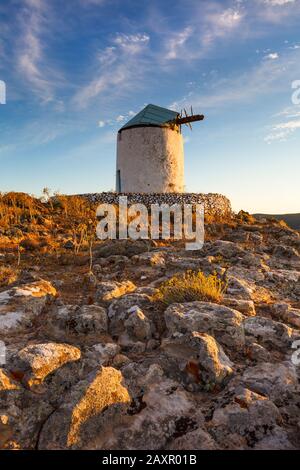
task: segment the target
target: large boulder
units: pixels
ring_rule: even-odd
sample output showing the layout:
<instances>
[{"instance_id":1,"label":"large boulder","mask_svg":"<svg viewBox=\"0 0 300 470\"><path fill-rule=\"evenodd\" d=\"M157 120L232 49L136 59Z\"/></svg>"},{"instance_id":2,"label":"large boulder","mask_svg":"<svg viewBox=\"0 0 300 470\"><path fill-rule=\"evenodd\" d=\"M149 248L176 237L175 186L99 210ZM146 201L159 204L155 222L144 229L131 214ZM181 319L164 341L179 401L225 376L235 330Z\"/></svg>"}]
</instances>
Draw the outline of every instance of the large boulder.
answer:
<instances>
[{"instance_id":1,"label":"large boulder","mask_svg":"<svg viewBox=\"0 0 300 470\"><path fill-rule=\"evenodd\" d=\"M39 444L39 449L57 449L80 448L82 440L86 441L90 441L96 431L101 435L102 429L110 424L111 417L122 412L123 408L127 409L127 405L130 401L130 397L126 387L122 383L122 373L111 367L101 367L101 368L89 374L87 378L77 383L66 396L63 403L50 417L43 427L40 437ZM96 424L94 428L94 420Z\"/></svg>"},{"instance_id":2,"label":"large boulder","mask_svg":"<svg viewBox=\"0 0 300 470\"><path fill-rule=\"evenodd\" d=\"M214 413L211 421L208 425L210 431L219 444L224 448L246 449L251 448L258 442L266 436L272 435L273 429L278 427L282 422L282 418L278 409L273 402L258 394L246 389L242 389L235 393L232 400L225 406L216 409Z\"/></svg>"},{"instance_id":3,"label":"large boulder","mask_svg":"<svg viewBox=\"0 0 300 470\"><path fill-rule=\"evenodd\" d=\"M244 331L242 323L244 318L241 313L233 309L217 304L206 302L200 302L196 301L187 303L170 305L166 310L164 315L169 334L173 334L178 332L183 334L195 331L203 333L207 333L215 337L218 342L229 347L243 347L245 343Z\"/></svg>"},{"instance_id":4,"label":"large boulder","mask_svg":"<svg viewBox=\"0 0 300 470\"><path fill-rule=\"evenodd\" d=\"M56 297L56 290L49 282L42 280L35 282L15 287L0 293L0 336L6 336L15 335L31 329L34 325L34 319L41 314L47 303L48 299Z\"/></svg>"},{"instance_id":5,"label":"large boulder","mask_svg":"<svg viewBox=\"0 0 300 470\"><path fill-rule=\"evenodd\" d=\"M0 449L35 449L41 427L53 410L53 408L48 401L29 390L26 390L8 371L1 369L0 372Z\"/></svg>"},{"instance_id":6,"label":"large boulder","mask_svg":"<svg viewBox=\"0 0 300 470\"><path fill-rule=\"evenodd\" d=\"M25 347L13 358L11 368L15 375L17 374L28 387L33 387L42 383L47 376L67 363L79 360L81 356L81 351L77 348L68 344L48 343L42 343L38 344L33 344Z\"/></svg>"},{"instance_id":7,"label":"large boulder","mask_svg":"<svg viewBox=\"0 0 300 470\"><path fill-rule=\"evenodd\" d=\"M289 362L284 362L282 363L262 363L253 367L247 368L242 377L242 381L245 385L247 387L255 392L274 399L280 398L294 392L298 392L299 394L297 372L295 366Z\"/></svg>"},{"instance_id":8,"label":"large boulder","mask_svg":"<svg viewBox=\"0 0 300 470\"><path fill-rule=\"evenodd\" d=\"M196 409L196 404L192 394L186 392L177 382L164 378L155 376L145 387L142 393L134 398L126 414L121 415L115 415L114 419L103 428L94 426L94 438L89 434L85 435L84 448L89 449L140 450L144 449L151 450L158 450L163 449L174 439L190 431L204 426L204 419L202 413Z\"/></svg>"},{"instance_id":9,"label":"large boulder","mask_svg":"<svg viewBox=\"0 0 300 470\"><path fill-rule=\"evenodd\" d=\"M99 340L102 336L106 334L108 329L108 321L106 309L100 306L94 304L81 306L75 305L58 305L54 304L47 317L46 322L43 326L46 331L57 339L62 340L68 338L80 340L86 342Z\"/></svg>"},{"instance_id":10,"label":"large boulder","mask_svg":"<svg viewBox=\"0 0 300 470\"><path fill-rule=\"evenodd\" d=\"M168 367L172 367L172 363L175 362L175 366L181 373L186 381L197 384L207 390L213 390L217 385L221 385L233 374L233 364L227 356L221 347L213 337L205 333L194 332L184 335L179 335L163 340L162 347L162 351L168 356Z\"/></svg>"},{"instance_id":11,"label":"large boulder","mask_svg":"<svg viewBox=\"0 0 300 470\"><path fill-rule=\"evenodd\" d=\"M144 312L145 312L149 320L147 309L151 307L151 297L146 294L142 294L132 293L123 296L119 298L112 301L108 308L109 330L110 334L115 335L119 335L125 331L125 322L134 312L138 308Z\"/></svg>"},{"instance_id":12,"label":"large boulder","mask_svg":"<svg viewBox=\"0 0 300 470\"><path fill-rule=\"evenodd\" d=\"M278 350L282 350L284 351L291 346L293 339L293 330L286 325L282 323L263 317L254 317L252 318L247 318L244 322L244 328L246 336L254 341Z\"/></svg>"}]
</instances>

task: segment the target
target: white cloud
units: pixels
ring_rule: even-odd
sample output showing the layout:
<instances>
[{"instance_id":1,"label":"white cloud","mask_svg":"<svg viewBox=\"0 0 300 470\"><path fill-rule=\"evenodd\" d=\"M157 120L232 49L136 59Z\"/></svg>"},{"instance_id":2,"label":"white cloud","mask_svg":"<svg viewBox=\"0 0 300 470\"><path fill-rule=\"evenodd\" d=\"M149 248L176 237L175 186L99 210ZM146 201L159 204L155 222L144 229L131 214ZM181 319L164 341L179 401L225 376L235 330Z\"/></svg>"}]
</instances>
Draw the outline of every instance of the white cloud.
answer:
<instances>
[{"instance_id":1,"label":"white cloud","mask_svg":"<svg viewBox=\"0 0 300 470\"><path fill-rule=\"evenodd\" d=\"M294 78L300 73L300 68L299 51L293 50L288 52L277 60L263 60L251 69L246 71L239 75L228 78L218 78L210 80L202 93L195 91L191 94L185 96L171 105L172 109L179 109L188 108L192 103L195 110L196 108L205 112L206 109L212 109L217 110L221 107L232 106L236 103L250 102L261 96L267 96L273 93L290 89L290 84Z\"/></svg>"},{"instance_id":2,"label":"white cloud","mask_svg":"<svg viewBox=\"0 0 300 470\"><path fill-rule=\"evenodd\" d=\"M229 9L219 11L208 14L206 20L201 38L201 42L206 48L214 44L215 41L221 38L230 37L236 32L236 30L241 24L245 14L241 10L229 8Z\"/></svg>"},{"instance_id":3,"label":"white cloud","mask_svg":"<svg viewBox=\"0 0 300 470\"><path fill-rule=\"evenodd\" d=\"M289 119L300 117L300 109L296 108L296 106L290 106L292 107L288 107L276 114L275 115L274 117L278 117L283 116Z\"/></svg>"},{"instance_id":4,"label":"white cloud","mask_svg":"<svg viewBox=\"0 0 300 470\"><path fill-rule=\"evenodd\" d=\"M127 53L134 54L140 52L144 45L148 43L150 39L150 37L146 34L141 34L131 35L119 34L121 35L117 35L114 41L116 45L117 45L121 48Z\"/></svg>"},{"instance_id":5,"label":"white cloud","mask_svg":"<svg viewBox=\"0 0 300 470\"><path fill-rule=\"evenodd\" d=\"M264 3L269 5L276 6L280 6L292 3L295 3L295 0L264 0Z\"/></svg>"},{"instance_id":6,"label":"white cloud","mask_svg":"<svg viewBox=\"0 0 300 470\"><path fill-rule=\"evenodd\" d=\"M163 59L173 60L178 59L188 61L201 58L209 54L212 48L218 40L226 37L230 38L240 25L244 17L244 13L242 8L227 8L225 9L214 3L211 5L203 5L200 13L191 14L189 25L185 27L180 31L171 31L165 32L167 39L165 42L165 52Z\"/></svg>"},{"instance_id":7,"label":"white cloud","mask_svg":"<svg viewBox=\"0 0 300 470\"><path fill-rule=\"evenodd\" d=\"M168 59L175 59L179 58L184 59L185 55L182 48L187 41L192 35L193 31L193 27L189 26L185 28L182 31L175 34L173 34L173 36L168 42L166 48L167 46L167 52L165 58Z\"/></svg>"},{"instance_id":8,"label":"white cloud","mask_svg":"<svg viewBox=\"0 0 300 470\"><path fill-rule=\"evenodd\" d=\"M51 13L47 3L43 0L24 0L24 6L20 11L19 20L20 30L20 34L17 40L17 46L15 47L16 65L18 72L22 79L28 82L30 86L30 90L34 93L45 103L50 102L54 100L54 89L62 80L61 74L54 69L53 64L47 64L46 47L44 39L45 34L49 32L48 28L51 21Z\"/></svg>"},{"instance_id":9,"label":"white cloud","mask_svg":"<svg viewBox=\"0 0 300 470\"><path fill-rule=\"evenodd\" d=\"M292 120L282 123L276 124L278 125L273 126L271 132L266 136L264 140L268 143L270 143L276 141L286 141L288 137L289 137L298 129L300 129L300 119L298 120Z\"/></svg>"},{"instance_id":10,"label":"white cloud","mask_svg":"<svg viewBox=\"0 0 300 470\"><path fill-rule=\"evenodd\" d=\"M29 81L33 87L34 87L43 95L45 99L49 99L51 93L48 81L43 75L40 69L39 64L42 58L42 45L39 37L41 32L43 20L44 6L40 0L25 0L25 8L22 12L23 21L22 22L22 27L23 31L21 44L18 50L18 54L17 61L19 69L23 77Z\"/></svg>"},{"instance_id":11,"label":"white cloud","mask_svg":"<svg viewBox=\"0 0 300 470\"><path fill-rule=\"evenodd\" d=\"M234 28L239 23L242 18L243 15L242 15L241 11L230 8L220 14L216 14L211 17L213 23L224 30Z\"/></svg>"},{"instance_id":12,"label":"white cloud","mask_svg":"<svg viewBox=\"0 0 300 470\"><path fill-rule=\"evenodd\" d=\"M274 60L275 60L279 58L279 55L276 51L275 53L271 53L264 57L267 59Z\"/></svg>"},{"instance_id":13,"label":"white cloud","mask_svg":"<svg viewBox=\"0 0 300 470\"><path fill-rule=\"evenodd\" d=\"M101 128L105 127L106 124L105 121L100 120L98 123L98 127Z\"/></svg>"},{"instance_id":14,"label":"white cloud","mask_svg":"<svg viewBox=\"0 0 300 470\"><path fill-rule=\"evenodd\" d=\"M295 16L299 10L299 0L256 0L259 4L259 8L257 10L257 17L263 20L263 21L278 24L282 23L290 18L295 20Z\"/></svg>"},{"instance_id":15,"label":"white cloud","mask_svg":"<svg viewBox=\"0 0 300 470\"><path fill-rule=\"evenodd\" d=\"M121 64L112 71L104 71L101 75L101 70L98 75L98 76L85 86L80 89L74 96L74 103L81 108L83 108L89 103L91 99L95 98L109 89L112 89L119 85L120 86L125 83L128 78L130 72L125 64Z\"/></svg>"},{"instance_id":16,"label":"white cloud","mask_svg":"<svg viewBox=\"0 0 300 470\"><path fill-rule=\"evenodd\" d=\"M117 92L123 91L132 86L132 80L136 80L136 84L141 83L140 77L143 73L142 61L139 54L146 50L149 40L149 36L145 34L137 34L135 35L117 35L113 41L114 45L108 47L98 54L96 60L96 64L92 68L97 71L93 73L93 78L85 85L80 88L73 98L73 103L80 108L84 108L88 105L90 101L105 93L108 94L114 93L115 97Z\"/></svg>"}]
</instances>

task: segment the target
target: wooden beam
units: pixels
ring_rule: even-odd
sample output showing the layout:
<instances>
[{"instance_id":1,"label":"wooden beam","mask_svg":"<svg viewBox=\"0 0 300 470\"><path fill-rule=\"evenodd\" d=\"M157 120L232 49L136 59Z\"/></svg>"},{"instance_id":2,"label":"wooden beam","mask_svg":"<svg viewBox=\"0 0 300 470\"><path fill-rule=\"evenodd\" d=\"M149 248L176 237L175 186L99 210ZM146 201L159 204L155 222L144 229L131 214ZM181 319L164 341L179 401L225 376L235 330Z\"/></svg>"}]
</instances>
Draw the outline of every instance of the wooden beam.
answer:
<instances>
[{"instance_id":1,"label":"wooden beam","mask_svg":"<svg viewBox=\"0 0 300 470\"><path fill-rule=\"evenodd\" d=\"M180 117L171 122L175 124L180 125L189 123L193 122L200 121L204 120L204 115L191 115L193 116Z\"/></svg>"}]
</instances>

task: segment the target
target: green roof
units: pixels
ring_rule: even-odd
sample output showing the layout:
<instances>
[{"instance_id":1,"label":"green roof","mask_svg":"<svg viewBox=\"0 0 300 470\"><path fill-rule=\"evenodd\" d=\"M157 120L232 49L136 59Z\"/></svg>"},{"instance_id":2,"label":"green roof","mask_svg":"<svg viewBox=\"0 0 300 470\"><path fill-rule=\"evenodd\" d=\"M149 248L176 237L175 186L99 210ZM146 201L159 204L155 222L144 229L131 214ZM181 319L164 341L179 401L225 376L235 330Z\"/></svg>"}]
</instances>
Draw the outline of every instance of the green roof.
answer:
<instances>
[{"instance_id":1,"label":"green roof","mask_svg":"<svg viewBox=\"0 0 300 470\"><path fill-rule=\"evenodd\" d=\"M164 108L155 105L149 104L141 111L123 126L120 131L131 127L147 125L162 126L168 122L175 119L180 113Z\"/></svg>"}]
</instances>

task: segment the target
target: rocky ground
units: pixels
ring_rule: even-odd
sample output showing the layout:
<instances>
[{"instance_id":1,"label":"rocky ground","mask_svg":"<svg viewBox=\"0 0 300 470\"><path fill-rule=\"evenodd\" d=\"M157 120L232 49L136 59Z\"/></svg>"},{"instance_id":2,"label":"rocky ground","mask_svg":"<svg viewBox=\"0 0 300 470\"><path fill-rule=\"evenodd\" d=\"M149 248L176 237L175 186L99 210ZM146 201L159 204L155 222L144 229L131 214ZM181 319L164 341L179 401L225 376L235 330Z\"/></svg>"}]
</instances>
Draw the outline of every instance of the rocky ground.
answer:
<instances>
[{"instance_id":1,"label":"rocky ground","mask_svg":"<svg viewBox=\"0 0 300 470\"><path fill-rule=\"evenodd\" d=\"M300 337L300 235L282 223L268 220L257 220L243 214L227 222L210 222L206 228L206 243L201 251L187 252L180 243L158 243L143 241L109 241L93 245L92 271L89 266L91 260L87 250L74 254L70 231L56 230L55 234L62 248L49 252L40 245L22 244L26 247L20 256L9 243L16 236L11 227L3 229L0 241L0 272L4 272L0 289L0 339L6 344L6 362L0 370L0 447L6 449L291 449L300 449L300 368L292 358L299 357L291 347ZM220 303L198 301L166 305L153 300L163 280L188 270L201 271L208 275L215 272L227 283L226 291ZM47 238L47 230L44 225L34 235Z\"/></svg>"}]
</instances>

